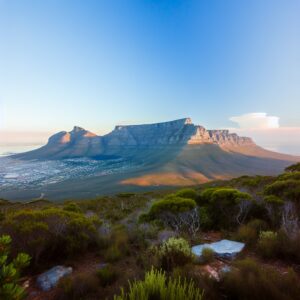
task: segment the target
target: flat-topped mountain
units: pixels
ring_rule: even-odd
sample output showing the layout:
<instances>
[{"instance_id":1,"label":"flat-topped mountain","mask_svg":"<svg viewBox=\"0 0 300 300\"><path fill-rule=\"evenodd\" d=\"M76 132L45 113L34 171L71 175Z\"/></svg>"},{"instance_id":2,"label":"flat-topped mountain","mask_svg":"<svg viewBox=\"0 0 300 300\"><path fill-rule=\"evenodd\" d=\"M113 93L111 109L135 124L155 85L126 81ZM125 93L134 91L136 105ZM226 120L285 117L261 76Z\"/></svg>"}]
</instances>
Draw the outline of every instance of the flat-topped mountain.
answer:
<instances>
[{"instance_id":1,"label":"flat-topped mountain","mask_svg":"<svg viewBox=\"0 0 300 300\"><path fill-rule=\"evenodd\" d=\"M236 133L231 133L227 130L207 130L201 126L193 124L190 118L186 118L168 122L140 125L116 126L114 130L108 134L103 136L99 136L84 129L76 126L70 132L62 131L50 137L48 143L39 149L29 152L17 155L18 158L25 159L59 159L81 157L95 157L112 152L116 152L116 148L130 148L134 147L141 148L156 148L168 146L198 145L205 144L215 144L229 149L233 147L237 148L238 146L249 147L255 146L254 142L249 138L245 137L239 137Z\"/></svg>"},{"instance_id":2,"label":"flat-topped mountain","mask_svg":"<svg viewBox=\"0 0 300 300\"><path fill-rule=\"evenodd\" d=\"M51 161L61 161L80 158L90 159L98 161L97 171L83 171L85 176L72 174L72 178L51 184L39 189L40 193L46 194L46 197L55 197L95 195L120 191L133 191L147 187L151 188L199 184L208 181L218 179L226 179L243 175L274 175L282 172L284 168L295 162L300 161L299 157L272 152L264 149L255 144L251 138L239 136L226 130L208 130L201 126L192 124L190 117L168 122L139 125L117 125L112 132L102 136L97 135L79 127L74 127L71 132L62 131L50 137L46 145L36 150L12 156L18 160ZM15 190L12 194L2 194L7 197L16 194ZM93 168L93 162L88 162L89 166ZM101 170L104 165L106 170Z\"/></svg>"}]
</instances>

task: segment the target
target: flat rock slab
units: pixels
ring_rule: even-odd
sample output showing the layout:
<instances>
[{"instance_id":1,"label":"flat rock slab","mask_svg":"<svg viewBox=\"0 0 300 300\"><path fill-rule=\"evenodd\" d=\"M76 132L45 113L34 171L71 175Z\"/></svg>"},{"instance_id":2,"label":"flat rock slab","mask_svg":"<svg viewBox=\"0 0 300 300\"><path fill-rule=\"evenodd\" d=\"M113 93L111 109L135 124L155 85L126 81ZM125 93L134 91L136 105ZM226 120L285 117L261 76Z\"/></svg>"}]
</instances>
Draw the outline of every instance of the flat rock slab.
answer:
<instances>
[{"instance_id":1,"label":"flat rock slab","mask_svg":"<svg viewBox=\"0 0 300 300\"><path fill-rule=\"evenodd\" d=\"M37 279L37 283L40 288L44 291L48 291L57 285L59 279L72 273L72 267L56 266L49 270L39 275Z\"/></svg>"},{"instance_id":2,"label":"flat rock slab","mask_svg":"<svg viewBox=\"0 0 300 300\"><path fill-rule=\"evenodd\" d=\"M204 244L197 245L192 247L192 253L196 255L197 257L201 258L202 252L204 248L208 248L214 251L215 255L218 257L228 259L233 259L236 255L242 251L245 246L245 244L240 242L233 241L224 239L217 242Z\"/></svg>"}]
</instances>

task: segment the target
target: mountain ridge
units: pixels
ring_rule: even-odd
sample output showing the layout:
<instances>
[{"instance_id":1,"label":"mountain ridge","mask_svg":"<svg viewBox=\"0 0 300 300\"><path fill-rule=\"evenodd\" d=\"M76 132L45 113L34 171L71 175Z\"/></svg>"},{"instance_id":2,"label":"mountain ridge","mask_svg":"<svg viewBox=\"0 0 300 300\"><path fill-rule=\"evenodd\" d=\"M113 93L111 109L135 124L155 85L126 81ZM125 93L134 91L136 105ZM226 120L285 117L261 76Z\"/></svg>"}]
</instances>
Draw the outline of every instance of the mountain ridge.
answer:
<instances>
[{"instance_id":1,"label":"mountain ridge","mask_svg":"<svg viewBox=\"0 0 300 300\"><path fill-rule=\"evenodd\" d=\"M94 157L110 151L110 148L129 147L157 147L169 145L178 146L204 144L217 144L223 147L242 146L254 146L255 144L250 137L241 137L234 133L231 133L227 130L207 130L202 126L193 124L191 118L183 118L177 120L159 123L136 125L116 125L114 129L108 134L101 136L97 135L78 126L74 126L73 130L69 132L65 131L58 132L50 137L46 145L38 149L28 152L16 155L17 158L26 159L59 159L79 157Z\"/></svg>"}]
</instances>

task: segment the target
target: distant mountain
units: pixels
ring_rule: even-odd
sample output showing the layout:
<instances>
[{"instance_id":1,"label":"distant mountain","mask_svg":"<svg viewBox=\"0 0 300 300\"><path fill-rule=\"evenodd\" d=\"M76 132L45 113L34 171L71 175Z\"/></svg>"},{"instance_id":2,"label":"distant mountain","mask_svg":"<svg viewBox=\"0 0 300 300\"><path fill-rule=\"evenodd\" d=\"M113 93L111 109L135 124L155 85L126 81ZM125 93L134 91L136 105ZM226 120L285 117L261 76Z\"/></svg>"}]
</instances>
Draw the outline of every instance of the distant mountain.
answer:
<instances>
[{"instance_id":1,"label":"distant mountain","mask_svg":"<svg viewBox=\"0 0 300 300\"><path fill-rule=\"evenodd\" d=\"M80 185L75 179L52 187L57 193L72 189L72 193L79 193L83 190L88 191L94 191L95 194L127 189L133 191L136 187L155 186L175 186L196 184L216 179L225 179L243 175L275 175L294 162L300 161L300 157L271 152L260 147L247 137L241 137L226 130L208 130L201 126L193 124L190 117L173 121L161 123L140 125L116 126L112 132L102 137L76 126L71 132L63 131L51 136L47 144L39 149L13 156L15 158L23 160L56 160L86 157L100 160L121 159L135 165L136 167L117 174L102 176L97 175L87 178L80 179Z\"/></svg>"},{"instance_id":2,"label":"distant mountain","mask_svg":"<svg viewBox=\"0 0 300 300\"><path fill-rule=\"evenodd\" d=\"M36 150L16 155L17 158L24 159L61 159L81 157L90 157L94 158L98 156L121 153L126 149L152 149L155 151L162 148L175 147L181 148L187 145L218 145L222 150L259 157L273 158L281 160L292 161L297 160L297 157L268 151L256 145L251 138L245 137L241 137L234 133L231 133L227 130L207 130L201 126L193 124L190 118L184 118L178 120L160 123L140 125L116 126L112 132L103 136L99 136L80 127L75 126L71 132L62 131L50 137L46 145Z\"/></svg>"}]
</instances>

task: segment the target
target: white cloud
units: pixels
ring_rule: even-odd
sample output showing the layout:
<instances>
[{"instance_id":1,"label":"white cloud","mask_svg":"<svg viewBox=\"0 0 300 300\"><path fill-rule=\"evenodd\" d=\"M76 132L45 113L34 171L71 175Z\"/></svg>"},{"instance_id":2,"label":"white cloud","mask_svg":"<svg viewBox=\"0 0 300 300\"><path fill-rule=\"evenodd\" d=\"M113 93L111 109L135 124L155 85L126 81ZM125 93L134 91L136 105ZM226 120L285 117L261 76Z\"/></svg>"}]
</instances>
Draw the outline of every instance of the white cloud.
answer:
<instances>
[{"instance_id":1,"label":"white cloud","mask_svg":"<svg viewBox=\"0 0 300 300\"><path fill-rule=\"evenodd\" d=\"M238 116L231 117L230 120L236 123L237 123L239 128L248 129L264 129L279 128L279 117L275 116L268 116L267 113L247 113L249 114L245 114Z\"/></svg>"},{"instance_id":2,"label":"white cloud","mask_svg":"<svg viewBox=\"0 0 300 300\"><path fill-rule=\"evenodd\" d=\"M297 155L300 155L300 127L279 127L279 117L275 116L270 116L265 113L249 113L239 116L231 117L230 120L238 124L237 128L230 128L230 131L238 134L244 136L248 136L254 139L255 142L259 145L270 150Z\"/></svg>"}]
</instances>

